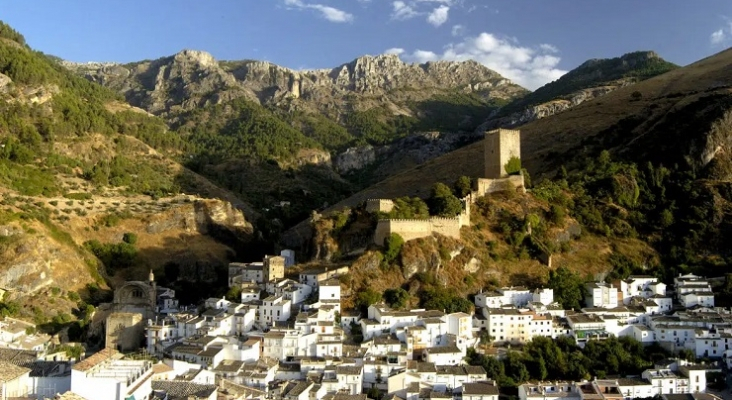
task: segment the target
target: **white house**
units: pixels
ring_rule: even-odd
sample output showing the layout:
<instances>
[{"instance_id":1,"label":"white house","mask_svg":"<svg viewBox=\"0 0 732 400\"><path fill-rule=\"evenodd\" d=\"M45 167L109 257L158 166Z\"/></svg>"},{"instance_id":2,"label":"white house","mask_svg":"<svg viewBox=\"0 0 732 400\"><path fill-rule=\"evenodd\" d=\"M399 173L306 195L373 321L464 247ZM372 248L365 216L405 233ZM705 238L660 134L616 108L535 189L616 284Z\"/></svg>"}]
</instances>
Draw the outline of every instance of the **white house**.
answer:
<instances>
[{"instance_id":1,"label":"white house","mask_svg":"<svg viewBox=\"0 0 732 400\"><path fill-rule=\"evenodd\" d=\"M298 346L299 332L295 330L284 330L276 329L264 334L263 351L263 357L274 359L285 361L288 357L299 355L298 350Z\"/></svg>"},{"instance_id":2,"label":"white house","mask_svg":"<svg viewBox=\"0 0 732 400\"><path fill-rule=\"evenodd\" d=\"M131 397L144 398L152 392L151 379L153 372L151 361L122 360L122 355L113 349L104 349L73 366L71 374L71 391L84 398L104 400L123 400Z\"/></svg>"},{"instance_id":3,"label":"white house","mask_svg":"<svg viewBox=\"0 0 732 400\"><path fill-rule=\"evenodd\" d=\"M581 398L578 388L571 382L555 381L557 382L549 382L527 383L519 385L518 390L518 396L520 400L536 399L549 400L559 399L566 400L580 400Z\"/></svg>"},{"instance_id":4,"label":"white house","mask_svg":"<svg viewBox=\"0 0 732 400\"><path fill-rule=\"evenodd\" d=\"M535 289L532 293L532 302L536 303L540 303L546 306L550 305L550 304L554 303L554 296L553 289L547 288L543 288L541 289Z\"/></svg>"},{"instance_id":5,"label":"white house","mask_svg":"<svg viewBox=\"0 0 732 400\"><path fill-rule=\"evenodd\" d=\"M602 282L591 282L586 285L587 292L587 296L585 300L587 307L610 308L614 308L618 306L618 290L614 285Z\"/></svg>"},{"instance_id":6,"label":"white house","mask_svg":"<svg viewBox=\"0 0 732 400\"><path fill-rule=\"evenodd\" d=\"M342 365L336 366L336 373L339 389L350 395L354 395L361 394L363 383L363 367L354 365L350 366Z\"/></svg>"},{"instance_id":7,"label":"white house","mask_svg":"<svg viewBox=\"0 0 732 400\"><path fill-rule=\"evenodd\" d=\"M270 296L263 300L261 305L258 308L259 315L258 316L258 323L262 326L273 326L275 322L288 320L290 318L291 310L291 301L286 299L282 295L278 296Z\"/></svg>"},{"instance_id":8,"label":"white house","mask_svg":"<svg viewBox=\"0 0 732 400\"><path fill-rule=\"evenodd\" d=\"M423 350L422 357L423 361L429 362L438 365L457 365L461 363L464 356L464 352L454 345L448 345L450 346L430 347Z\"/></svg>"},{"instance_id":9,"label":"white house","mask_svg":"<svg viewBox=\"0 0 732 400\"><path fill-rule=\"evenodd\" d=\"M462 400L498 400L499 394L499 389L495 384L478 382L479 383L467 383L463 384L462 389Z\"/></svg>"},{"instance_id":10,"label":"white house","mask_svg":"<svg viewBox=\"0 0 732 400\"><path fill-rule=\"evenodd\" d=\"M340 301L341 295L341 288L340 283L338 279L330 279L319 282L319 300L321 301L325 300L332 301Z\"/></svg>"},{"instance_id":11,"label":"white house","mask_svg":"<svg viewBox=\"0 0 732 400\"><path fill-rule=\"evenodd\" d=\"M648 298L657 295L666 295L666 286L664 283L658 282L658 278L645 275L630 275L626 280L621 280L619 286L623 301L623 302L627 304L627 300L633 297L641 297Z\"/></svg>"},{"instance_id":12,"label":"white house","mask_svg":"<svg viewBox=\"0 0 732 400\"><path fill-rule=\"evenodd\" d=\"M682 306L689 308L697 306L708 307L714 307L714 293L711 291L689 291L689 292L678 295L679 301Z\"/></svg>"},{"instance_id":13,"label":"white house","mask_svg":"<svg viewBox=\"0 0 732 400\"><path fill-rule=\"evenodd\" d=\"M28 389L30 381L30 369L5 362L0 362L0 400L5 400L11 398L17 398L26 397L29 393Z\"/></svg>"}]
</instances>

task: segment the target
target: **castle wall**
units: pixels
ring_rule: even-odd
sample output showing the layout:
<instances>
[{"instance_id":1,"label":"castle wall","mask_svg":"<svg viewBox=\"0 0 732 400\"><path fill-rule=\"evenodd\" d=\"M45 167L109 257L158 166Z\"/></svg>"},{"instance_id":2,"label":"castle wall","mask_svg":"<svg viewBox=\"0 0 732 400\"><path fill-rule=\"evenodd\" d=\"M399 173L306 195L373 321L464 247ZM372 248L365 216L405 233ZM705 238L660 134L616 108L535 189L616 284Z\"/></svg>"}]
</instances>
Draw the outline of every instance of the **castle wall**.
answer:
<instances>
[{"instance_id":1,"label":"castle wall","mask_svg":"<svg viewBox=\"0 0 732 400\"><path fill-rule=\"evenodd\" d=\"M483 196L488 194L507 190L509 181L513 186L513 188L520 189L525 193L525 184L523 174L517 175L510 175L504 178L496 179L489 179L479 178L477 181L477 190L476 197Z\"/></svg>"},{"instance_id":2,"label":"castle wall","mask_svg":"<svg viewBox=\"0 0 732 400\"><path fill-rule=\"evenodd\" d=\"M460 226L461 228L460 220L460 216L455 218L430 218L431 228L431 233L438 233L444 236L452 237L460 240Z\"/></svg>"},{"instance_id":3,"label":"castle wall","mask_svg":"<svg viewBox=\"0 0 732 400\"><path fill-rule=\"evenodd\" d=\"M381 220L378 221L374 236L374 243L378 245L383 245L385 239L393 233L397 233L406 241L431 236L434 232L445 236L460 239L460 228L469 224L469 215L466 213L462 213L458 216L453 218L441 218L435 217L425 220L415 220L403 219Z\"/></svg>"},{"instance_id":4,"label":"castle wall","mask_svg":"<svg viewBox=\"0 0 732 400\"><path fill-rule=\"evenodd\" d=\"M366 211L372 213L381 212L388 213L392 211L394 207L393 201L388 199L368 199L366 202Z\"/></svg>"},{"instance_id":5,"label":"castle wall","mask_svg":"<svg viewBox=\"0 0 732 400\"><path fill-rule=\"evenodd\" d=\"M377 226L374 237L374 244L383 245L385 239L393 233L397 233L406 241L428 236L432 235L432 225L430 220L403 220L394 219L390 220L379 220Z\"/></svg>"}]
</instances>

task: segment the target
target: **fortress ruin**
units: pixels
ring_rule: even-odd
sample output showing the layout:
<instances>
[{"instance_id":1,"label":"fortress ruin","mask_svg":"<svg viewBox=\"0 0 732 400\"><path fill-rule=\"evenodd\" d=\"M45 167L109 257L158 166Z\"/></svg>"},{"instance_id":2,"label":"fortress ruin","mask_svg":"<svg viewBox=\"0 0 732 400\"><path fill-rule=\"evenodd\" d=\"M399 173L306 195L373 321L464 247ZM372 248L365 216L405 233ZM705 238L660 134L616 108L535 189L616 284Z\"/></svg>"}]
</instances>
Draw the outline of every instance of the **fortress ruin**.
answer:
<instances>
[{"instance_id":1,"label":"fortress ruin","mask_svg":"<svg viewBox=\"0 0 732 400\"><path fill-rule=\"evenodd\" d=\"M463 211L457 216L453 218L446 218L432 217L428 219L379 219L374 236L374 244L383 245L385 239L393 233L399 234L405 241L430 236L434 233L460 239L460 227L470 225L470 212L471 204L478 198L491 193L509 190L520 190L525 193L524 178L520 168L520 130L499 129L486 132L484 140L484 177L477 179L472 193L461 200L463 204ZM387 213L393 209L394 205L393 201L388 199L369 199L366 203L366 211L374 213L382 212ZM510 171L509 166L514 167L515 171Z\"/></svg>"}]
</instances>

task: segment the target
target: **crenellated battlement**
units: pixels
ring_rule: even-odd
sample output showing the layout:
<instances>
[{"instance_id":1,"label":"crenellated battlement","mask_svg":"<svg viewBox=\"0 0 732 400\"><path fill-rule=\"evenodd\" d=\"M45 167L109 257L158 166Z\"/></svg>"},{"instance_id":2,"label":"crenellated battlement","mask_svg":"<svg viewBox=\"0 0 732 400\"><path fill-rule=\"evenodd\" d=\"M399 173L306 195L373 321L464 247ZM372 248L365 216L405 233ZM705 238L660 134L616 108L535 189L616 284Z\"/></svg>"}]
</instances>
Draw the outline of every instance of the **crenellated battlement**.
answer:
<instances>
[{"instance_id":1,"label":"crenellated battlement","mask_svg":"<svg viewBox=\"0 0 732 400\"><path fill-rule=\"evenodd\" d=\"M432 217L428 219L382 219L378 220L373 242L380 245L393 233L397 233L406 241L424 237L430 236L434 233L438 233L448 237L460 238L460 230L462 226L466 226L470 224L469 212L470 212L471 197L467 197L468 201L464 201L464 209L460 214L454 217Z\"/></svg>"},{"instance_id":2,"label":"crenellated battlement","mask_svg":"<svg viewBox=\"0 0 732 400\"><path fill-rule=\"evenodd\" d=\"M397 233L406 241L429 236L435 233L460 239L460 227L470 225L471 206L478 198L491 193L517 189L525 192L525 185L523 173L511 174L507 170L507 164L514 158L520 158L520 131L500 129L487 132L484 140L485 166L485 178L479 178L476 183L475 191L460 199L463 206L462 212L453 218L439 217L432 217L428 219L381 219L377 222L377 226L374 236L374 243L381 245L387 237L393 233ZM389 213L394 209L394 202L389 199L367 199L366 204L366 210L370 212L380 212Z\"/></svg>"}]
</instances>

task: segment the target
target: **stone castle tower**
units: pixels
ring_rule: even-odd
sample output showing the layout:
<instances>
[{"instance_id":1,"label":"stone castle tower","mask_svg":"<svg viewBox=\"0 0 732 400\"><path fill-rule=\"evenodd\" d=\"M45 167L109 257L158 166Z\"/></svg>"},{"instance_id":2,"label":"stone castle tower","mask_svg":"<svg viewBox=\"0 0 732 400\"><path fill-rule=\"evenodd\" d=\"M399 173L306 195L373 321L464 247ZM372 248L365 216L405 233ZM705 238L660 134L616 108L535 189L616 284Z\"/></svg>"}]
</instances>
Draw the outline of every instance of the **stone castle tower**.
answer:
<instances>
[{"instance_id":1,"label":"stone castle tower","mask_svg":"<svg viewBox=\"0 0 732 400\"><path fill-rule=\"evenodd\" d=\"M264 260L263 273L263 281L266 283L272 280L282 279L284 278L285 258L281 256L266 256Z\"/></svg>"},{"instance_id":2,"label":"stone castle tower","mask_svg":"<svg viewBox=\"0 0 732 400\"><path fill-rule=\"evenodd\" d=\"M485 172L484 178L493 179L506 178L508 174L505 169L506 165L512 157L521 158L520 143L520 130L495 129L486 133L484 142Z\"/></svg>"}]
</instances>

